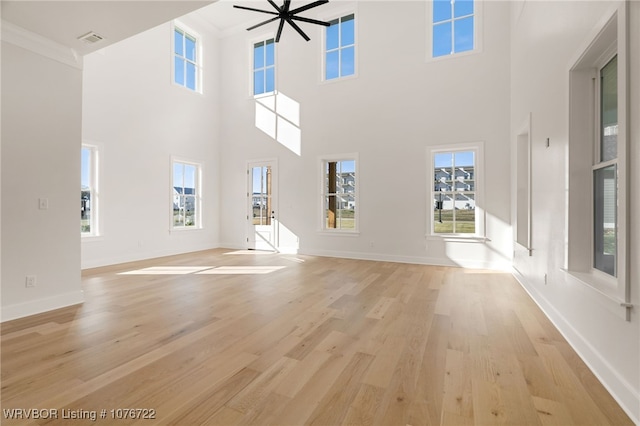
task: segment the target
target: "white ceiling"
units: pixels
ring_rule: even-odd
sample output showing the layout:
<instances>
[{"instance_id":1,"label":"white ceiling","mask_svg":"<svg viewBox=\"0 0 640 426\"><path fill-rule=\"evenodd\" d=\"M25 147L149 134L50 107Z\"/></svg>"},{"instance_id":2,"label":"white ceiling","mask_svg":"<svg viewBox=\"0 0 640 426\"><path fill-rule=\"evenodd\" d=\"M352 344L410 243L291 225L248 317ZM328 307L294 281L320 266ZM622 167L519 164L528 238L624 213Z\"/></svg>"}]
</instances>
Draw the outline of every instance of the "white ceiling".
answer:
<instances>
[{"instance_id":1,"label":"white ceiling","mask_svg":"<svg viewBox=\"0 0 640 426\"><path fill-rule=\"evenodd\" d=\"M195 11L194 15L203 20L222 36L244 30L248 27L268 19L270 15L233 8L233 4L273 11L273 7L265 0L68 0L64 1L54 0L1 0L2 20L18 26L70 48L81 55L97 50L163 23ZM77 38L91 31L95 32L105 39L95 44L87 44ZM314 0L292 0L292 8L299 7L310 3ZM312 17L317 10L305 12L304 16ZM331 3L340 3L345 0L331 0ZM276 4L281 5L283 0L275 0ZM277 22L266 26L272 25L277 29ZM318 9L325 8L329 5L322 5Z\"/></svg>"},{"instance_id":2,"label":"white ceiling","mask_svg":"<svg viewBox=\"0 0 640 426\"><path fill-rule=\"evenodd\" d=\"M134 35L209 4L216 0L181 0L103 1L81 0L55 1L57 0L33 1L16 0L12 1L2 0L1 5L2 20L11 23L70 48L79 54L83 55ZM88 44L77 39L92 30L105 39L95 44Z\"/></svg>"}]
</instances>

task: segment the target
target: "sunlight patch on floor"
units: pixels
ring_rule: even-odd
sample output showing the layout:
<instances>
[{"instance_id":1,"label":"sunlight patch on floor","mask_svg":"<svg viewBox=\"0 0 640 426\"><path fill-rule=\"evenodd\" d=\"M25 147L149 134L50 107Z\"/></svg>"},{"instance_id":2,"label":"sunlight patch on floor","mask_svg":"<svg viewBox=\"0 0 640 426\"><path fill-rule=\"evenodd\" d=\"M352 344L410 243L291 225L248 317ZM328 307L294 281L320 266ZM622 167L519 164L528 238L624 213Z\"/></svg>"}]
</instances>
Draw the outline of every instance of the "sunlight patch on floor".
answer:
<instances>
[{"instance_id":1,"label":"sunlight patch on floor","mask_svg":"<svg viewBox=\"0 0 640 426\"><path fill-rule=\"evenodd\" d=\"M209 275L214 274L266 274L274 272L285 268L285 266L223 266L203 271L197 272L198 275L205 274Z\"/></svg>"},{"instance_id":2,"label":"sunlight patch on floor","mask_svg":"<svg viewBox=\"0 0 640 426\"><path fill-rule=\"evenodd\" d=\"M125 272L119 273L119 275L179 275L192 274L201 271L213 268L213 266L156 266Z\"/></svg>"}]
</instances>

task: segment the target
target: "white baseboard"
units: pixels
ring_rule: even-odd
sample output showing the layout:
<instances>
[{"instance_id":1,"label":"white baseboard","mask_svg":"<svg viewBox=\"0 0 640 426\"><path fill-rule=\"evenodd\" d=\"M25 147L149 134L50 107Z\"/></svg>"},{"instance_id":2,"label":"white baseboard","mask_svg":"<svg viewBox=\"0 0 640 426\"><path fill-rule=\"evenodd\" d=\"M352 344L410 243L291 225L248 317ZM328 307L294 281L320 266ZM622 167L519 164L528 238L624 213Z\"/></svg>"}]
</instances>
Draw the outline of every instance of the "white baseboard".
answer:
<instances>
[{"instance_id":1,"label":"white baseboard","mask_svg":"<svg viewBox=\"0 0 640 426\"><path fill-rule=\"evenodd\" d=\"M2 307L1 318L1 322L12 320L49 311L69 306L80 304L84 302L84 293L80 290L57 295Z\"/></svg>"},{"instance_id":2,"label":"white baseboard","mask_svg":"<svg viewBox=\"0 0 640 426\"><path fill-rule=\"evenodd\" d=\"M217 245L206 244L189 247L188 251L181 249L174 250L170 249L136 253L127 253L120 255L108 257L98 258L87 260L82 259L81 264L82 270L133 262L152 259L169 256L184 254L192 252L202 251L212 249L218 248L221 246Z\"/></svg>"},{"instance_id":3,"label":"white baseboard","mask_svg":"<svg viewBox=\"0 0 640 426\"><path fill-rule=\"evenodd\" d=\"M515 268L512 274L523 288L545 314L589 368L618 403L635 424L640 425L640 394L626 378L619 374L607 359L601 355L599 351L572 326L560 312L521 275Z\"/></svg>"},{"instance_id":4,"label":"white baseboard","mask_svg":"<svg viewBox=\"0 0 640 426\"><path fill-rule=\"evenodd\" d=\"M463 259L454 260L447 258L440 258L413 256L396 255L381 253L353 252L305 248L298 250L299 254L352 259L380 261L402 263L444 266L461 267L471 269L485 269L503 271L510 271L512 265L502 262L489 262L474 260L461 260Z\"/></svg>"}]
</instances>

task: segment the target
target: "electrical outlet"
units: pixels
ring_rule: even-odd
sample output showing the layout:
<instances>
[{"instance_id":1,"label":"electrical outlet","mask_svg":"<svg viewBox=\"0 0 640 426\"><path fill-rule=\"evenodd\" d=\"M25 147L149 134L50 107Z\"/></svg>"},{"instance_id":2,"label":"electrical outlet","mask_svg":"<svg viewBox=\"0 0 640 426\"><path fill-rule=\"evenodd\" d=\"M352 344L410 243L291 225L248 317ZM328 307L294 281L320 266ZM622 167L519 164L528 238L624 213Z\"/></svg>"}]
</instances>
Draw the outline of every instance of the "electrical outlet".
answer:
<instances>
[{"instance_id":1,"label":"electrical outlet","mask_svg":"<svg viewBox=\"0 0 640 426\"><path fill-rule=\"evenodd\" d=\"M25 287L30 288L32 288L36 286L36 283L37 279L36 275L27 275L25 281Z\"/></svg>"}]
</instances>

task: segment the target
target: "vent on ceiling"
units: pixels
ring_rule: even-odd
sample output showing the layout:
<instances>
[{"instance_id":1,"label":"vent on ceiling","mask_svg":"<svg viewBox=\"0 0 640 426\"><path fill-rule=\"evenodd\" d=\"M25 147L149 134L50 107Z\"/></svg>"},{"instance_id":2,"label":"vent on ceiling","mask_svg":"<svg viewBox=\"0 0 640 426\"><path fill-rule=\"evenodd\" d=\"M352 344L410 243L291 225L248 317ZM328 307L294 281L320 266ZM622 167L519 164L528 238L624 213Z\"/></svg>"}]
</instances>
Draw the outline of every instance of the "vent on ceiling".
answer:
<instances>
[{"instance_id":1,"label":"vent on ceiling","mask_svg":"<svg viewBox=\"0 0 640 426\"><path fill-rule=\"evenodd\" d=\"M86 43L91 44L98 42L104 39L103 38L103 37L92 31L90 32L79 37L78 36L78 40L80 40Z\"/></svg>"}]
</instances>

